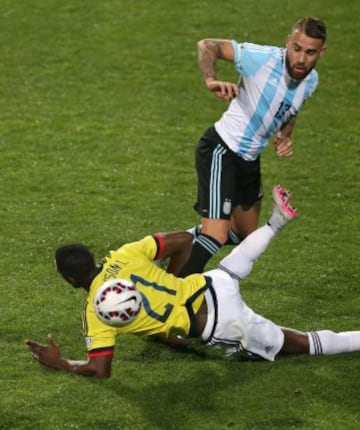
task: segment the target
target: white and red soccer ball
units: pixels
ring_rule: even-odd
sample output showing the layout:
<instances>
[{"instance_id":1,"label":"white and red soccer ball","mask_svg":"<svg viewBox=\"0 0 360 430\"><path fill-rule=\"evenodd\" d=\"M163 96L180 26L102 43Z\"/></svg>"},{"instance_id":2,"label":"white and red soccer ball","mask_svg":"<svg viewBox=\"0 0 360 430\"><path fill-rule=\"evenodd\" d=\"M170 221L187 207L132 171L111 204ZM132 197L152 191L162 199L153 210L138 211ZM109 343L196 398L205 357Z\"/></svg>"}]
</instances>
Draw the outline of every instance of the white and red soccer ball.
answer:
<instances>
[{"instance_id":1,"label":"white and red soccer ball","mask_svg":"<svg viewBox=\"0 0 360 430\"><path fill-rule=\"evenodd\" d=\"M101 285L96 292L94 299L94 306L97 317L106 324L117 327L126 325L133 321L137 316L141 310L142 300L141 294L136 288L135 284L128 280L122 279L112 279Z\"/></svg>"}]
</instances>

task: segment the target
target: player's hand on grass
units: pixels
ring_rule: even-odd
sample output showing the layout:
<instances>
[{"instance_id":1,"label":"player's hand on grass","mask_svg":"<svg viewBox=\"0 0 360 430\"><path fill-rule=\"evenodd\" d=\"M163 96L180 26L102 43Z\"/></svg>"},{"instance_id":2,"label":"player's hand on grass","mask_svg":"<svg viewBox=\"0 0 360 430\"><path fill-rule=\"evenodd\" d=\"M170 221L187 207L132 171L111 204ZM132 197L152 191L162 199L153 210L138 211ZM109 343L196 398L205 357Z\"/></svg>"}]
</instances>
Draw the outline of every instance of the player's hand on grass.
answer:
<instances>
[{"instance_id":1,"label":"player's hand on grass","mask_svg":"<svg viewBox=\"0 0 360 430\"><path fill-rule=\"evenodd\" d=\"M293 148L291 139L288 137L282 136L281 133L277 134L273 142L273 145L275 149L278 156L281 157L285 158L290 157L293 155Z\"/></svg>"},{"instance_id":2,"label":"player's hand on grass","mask_svg":"<svg viewBox=\"0 0 360 430\"><path fill-rule=\"evenodd\" d=\"M51 334L47 336L48 343L45 345L40 344L32 340L26 340L25 343L28 347L34 360L35 360L44 365L53 368L58 368L58 364L61 360L61 353L59 348Z\"/></svg>"},{"instance_id":3,"label":"player's hand on grass","mask_svg":"<svg viewBox=\"0 0 360 430\"><path fill-rule=\"evenodd\" d=\"M206 85L209 90L210 91L218 98L224 100L230 101L231 100L239 94L239 89L237 85L230 82L220 81L210 78L206 80Z\"/></svg>"}]
</instances>

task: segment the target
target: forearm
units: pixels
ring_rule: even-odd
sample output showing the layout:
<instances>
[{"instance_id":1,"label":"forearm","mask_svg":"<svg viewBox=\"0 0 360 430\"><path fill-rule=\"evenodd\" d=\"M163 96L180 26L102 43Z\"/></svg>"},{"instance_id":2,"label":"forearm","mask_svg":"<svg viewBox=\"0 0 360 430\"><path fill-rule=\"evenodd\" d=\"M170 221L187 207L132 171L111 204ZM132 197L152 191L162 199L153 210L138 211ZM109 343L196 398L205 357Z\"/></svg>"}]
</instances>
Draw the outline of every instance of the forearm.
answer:
<instances>
[{"instance_id":1,"label":"forearm","mask_svg":"<svg viewBox=\"0 0 360 430\"><path fill-rule=\"evenodd\" d=\"M205 81L210 80L216 80L216 62L220 55L220 50L219 46L216 42L209 39L205 39L198 42L198 62L200 70Z\"/></svg>"},{"instance_id":2,"label":"forearm","mask_svg":"<svg viewBox=\"0 0 360 430\"><path fill-rule=\"evenodd\" d=\"M176 275L178 274L189 258L190 254L190 251L183 251L185 252L180 252L175 255L172 256L170 260L167 268L167 272Z\"/></svg>"},{"instance_id":3,"label":"forearm","mask_svg":"<svg viewBox=\"0 0 360 430\"><path fill-rule=\"evenodd\" d=\"M39 359L38 361L42 364L46 366L51 368L69 373L81 375L86 376L96 376L96 370L92 364L92 363L87 360L71 360L60 357L55 360Z\"/></svg>"},{"instance_id":4,"label":"forearm","mask_svg":"<svg viewBox=\"0 0 360 430\"><path fill-rule=\"evenodd\" d=\"M198 59L199 67L203 76L207 89L213 93L216 97L226 101L230 101L239 94L239 89L237 85L231 82L217 80L216 65L217 60L220 59L232 62L234 61L234 49L231 41L223 39L202 39L198 44Z\"/></svg>"},{"instance_id":5,"label":"forearm","mask_svg":"<svg viewBox=\"0 0 360 430\"><path fill-rule=\"evenodd\" d=\"M51 335L49 333L48 338L48 345L43 345L35 341L28 339L25 342L29 349L34 360L47 367L75 374L86 376L91 376L101 378L108 378L111 373L112 354L113 353L90 358L87 360L70 360L63 358L60 349Z\"/></svg>"},{"instance_id":6,"label":"forearm","mask_svg":"<svg viewBox=\"0 0 360 430\"><path fill-rule=\"evenodd\" d=\"M295 117L292 117L289 121L282 126L280 132L282 138L290 138L292 134L293 130L295 126Z\"/></svg>"},{"instance_id":7,"label":"forearm","mask_svg":"<svg viewBox=\"0 0 360 430\"><path fill-rule=\"evenodd\" d=\"M193 239L193 235L187 231L179 232L171 234L174 241L171 245L168 244L165 255L168 253L169 258L169 262L167 268L167 272L172 274L177 275L181 269L187 261L189 257L191 252Z\"/></svg>"},{"instance_id":8,"label":"forearm","mask_svg":"<svg viewBox=\"0 0 360 430\"><path fill-rule=\"evenodd\" d=\"M98 376L95 367L87 360L70 360L62 358L60 361L58 369L60 370L79 375L95 377Z\"/></svg>"}]
</instances>

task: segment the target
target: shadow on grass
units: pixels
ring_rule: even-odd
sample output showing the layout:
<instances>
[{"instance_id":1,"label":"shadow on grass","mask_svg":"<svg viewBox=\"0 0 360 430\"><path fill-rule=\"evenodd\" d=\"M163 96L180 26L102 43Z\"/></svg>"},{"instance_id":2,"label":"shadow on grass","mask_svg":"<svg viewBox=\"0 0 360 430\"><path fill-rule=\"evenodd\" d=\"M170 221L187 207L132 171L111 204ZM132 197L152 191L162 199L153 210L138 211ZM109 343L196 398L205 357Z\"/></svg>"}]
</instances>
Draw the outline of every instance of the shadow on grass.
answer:
<instances>
[{"instance_id":1,"label":"shadow on grass","mask_svg":"<svg viewBox=\"0 0 360 430\"><path fill-rule=\"evenodd\" d=\"M256 361L224 359L222 355L211 348L196 345L187 350L176 349L171 352L164 352L160 345L146 344L141 354L137 354L137 361L143 368L147 366L150 375L145 384L109 384L109 388L120 397L126 395L127 400L140 409L142 417L156 429L239 429L244 430L269 429L308 428L310 418L301 412L301 406L307 411L310 398L312 405L317 402L326 409L336 404L353 415L356 410L356 405L343 399L340 390L345 375L336 371L332 363L340 360L350 364L355 359L354 354L332 357L283 356L275 363ZM160 361L164 367L168 362L169 372L164 375L157 366ZM324 385L329 387L329 392L324 391ZM339 385L339 390L332 390ZM268 412L262 411L263 406Z\"/></svg>"},{"instance_id":2,"label":"shadow on grass","mask_svg":"<svg viewBox=\"0 0 360 430\"><path fill-rule=\"evenodd\" d=\"M144 384L139 383L130 385L124 381L120 384L111 382L108 387L120 397L126 396L127 400L141 409L141 416L155 429L217 429L236 428L238 417L229 416L227 400L222 400L222 393L227 392L229 397L234 386L238 392L240 385L246 394L246 387L256 379L260 382L263 377L270 372L269 363L263 362L251 362L247 360L241 363L237 360L224 358L221 352L199 344L191 344L184 348L175 348L163 351L165 347L151 342L145 344L143 351L134 358L136 363L143 368L148 367L149 377ZM230 409L234 408L238 410L242 405L238 395L231 399ZM168 372L164 374L159 366L168 366ZM298 418L293 419L294 424Z\"/></svg>"}]
</instances>

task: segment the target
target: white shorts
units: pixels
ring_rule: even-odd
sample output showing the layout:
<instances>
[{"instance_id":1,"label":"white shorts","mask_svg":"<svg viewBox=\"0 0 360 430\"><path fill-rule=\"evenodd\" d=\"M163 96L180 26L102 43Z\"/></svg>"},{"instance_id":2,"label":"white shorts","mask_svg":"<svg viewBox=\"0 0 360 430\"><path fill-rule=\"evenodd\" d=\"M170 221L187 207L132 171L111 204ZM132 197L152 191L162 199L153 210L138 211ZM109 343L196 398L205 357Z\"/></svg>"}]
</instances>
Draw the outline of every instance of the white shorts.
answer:
<instances>
[{"instance_id":1,"label":"white shorts","mask_svg":"<svg viewBox=\"0 0 360 430\"><path fill-rule=\"evenodd\" d=\"M273 361L282 347L284 340L284 334L280 327L275 324L271 321L257 314L250 308L246 304L240 294L238 281L234 279L227 273L220 269L214 269L203 274L212 280L213 291L207 290L205 295L208 309L208 317L206 325L201 337L204 342L224 349L226 355L232 355L234 354L245 355L250 358L260 358Z\"/></svg>"}]
</instances>

